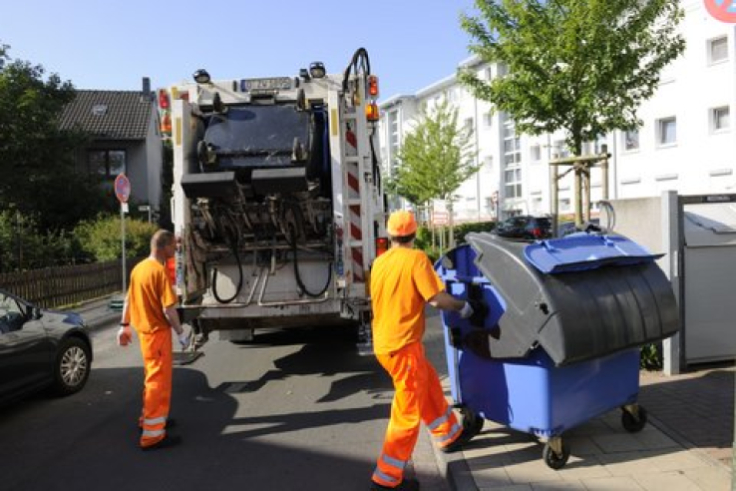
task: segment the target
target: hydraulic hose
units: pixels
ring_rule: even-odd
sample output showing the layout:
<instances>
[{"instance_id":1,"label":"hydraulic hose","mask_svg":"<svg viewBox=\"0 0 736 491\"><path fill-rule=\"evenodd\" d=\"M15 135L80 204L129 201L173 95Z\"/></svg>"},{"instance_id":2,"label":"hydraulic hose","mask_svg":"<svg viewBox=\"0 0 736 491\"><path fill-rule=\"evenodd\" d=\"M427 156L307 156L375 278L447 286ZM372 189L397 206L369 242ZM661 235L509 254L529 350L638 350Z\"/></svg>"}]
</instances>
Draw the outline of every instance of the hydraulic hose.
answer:
<instances>
[{"instance_id":1,"label":"hydraulic hose","mask_svg":"<svg viewBox=\"0 0 736 491\"><path fill-rule=\"evenodd\" d=\"M327 290L330 284L332 273L332 267L331 262L328 262L327 269L328 267L327 279L323 288L317 292L311 292L304 284L301 277L298 265L298 259L297 236L295 226L290 226L289 229L290 232L289 237L292 248L295 279L300 292L310 297L315 298L322 296ZM296 203L291 203L291 207L294 215L295 220L302 220L301 211Z\"/></svg>"},{"instance_id":2,"label":"hydraulic hose","mask_svg":"<svg viewBox=\"0 0 736 491\"><path fill-rule=\"evenodd\" d=\"M242 265L238 249L238 241L236 233L232 232L229 234L229 243L236 261L238 267L239 277L237 288L233 296L227 299L223 299L218 295L217 286L218 269L214 268L212 283L212 287L213 295L218 302L224 304L230 303L236 299L242 290L244 279Z\"/></svg>"},{"instance_id":3,"label":"hydraulic hose","mask_svg":"<svg viewBox=\"0 0 736 491\"><path fill-rule=\"evenodd\" d=\"M356 74L359 68L367 75L371 75L369 57L366 49L361 47L355 52L351 61L346 68L344 72L343 83L343 91L347 92L349 76L350 76L351 68Z\"/></svg>"}]
</instances>

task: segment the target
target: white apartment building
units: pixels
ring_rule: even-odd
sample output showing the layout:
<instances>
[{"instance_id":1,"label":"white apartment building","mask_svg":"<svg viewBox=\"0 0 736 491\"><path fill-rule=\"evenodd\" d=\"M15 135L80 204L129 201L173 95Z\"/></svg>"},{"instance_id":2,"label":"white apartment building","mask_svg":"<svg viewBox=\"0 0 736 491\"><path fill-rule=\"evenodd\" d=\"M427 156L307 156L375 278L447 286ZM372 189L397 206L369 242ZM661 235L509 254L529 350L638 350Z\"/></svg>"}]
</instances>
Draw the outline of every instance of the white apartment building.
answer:
<instances>
[{"instance_id":1,"label":"white apartment building","mask_svg":"<svg viewBox=\"0 0 736 491\"><path fill-rule=\"evenodd\" d=\"M608 197L612 199L658 196L665 190L675 190L682 194L736 193L736 132L731 111L736 102L736 25L719 22L709 15L701 0L680 0L686 15L680 26L687 43L685 53L662 72L660 86L653 97L639 108L638 116L645 124L636 132L614 132L586 145L585 153L599 153L604 143L611 155L609 162ZM545 214L551 211L549 160L567 155L563 133L539 136L517 135L512 122L504 113L491 111L490 103L475 99L452 75L412 94L394 96L381 103L380 137L382 162L388 173L396 166L396 155L422 105L430 106L445 97L458 109L460 124L473 126L473 146L482 169L458 189L453 207L456 221L476 221L496 219L518 214ZM559 209L560 214L573 214L573 181L570 175L560 182ZM489 66L472 57L459 65L477 70L480 79L502 76L503 66ZM602 198L600 168L591 171L592 203ZM445 203L436 203L441 210Z\"/></svg>"}]
</instances>

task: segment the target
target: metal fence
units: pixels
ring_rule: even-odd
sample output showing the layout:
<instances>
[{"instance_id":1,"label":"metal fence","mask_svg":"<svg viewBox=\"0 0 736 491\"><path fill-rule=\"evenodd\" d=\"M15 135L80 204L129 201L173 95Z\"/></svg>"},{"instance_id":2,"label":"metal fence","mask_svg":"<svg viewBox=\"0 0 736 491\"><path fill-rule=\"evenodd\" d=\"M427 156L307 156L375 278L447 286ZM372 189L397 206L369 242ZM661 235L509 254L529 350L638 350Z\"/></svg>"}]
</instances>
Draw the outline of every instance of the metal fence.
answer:
<instances>
[{"instance_id":1,"label":"metal fence","mask_svg":"<svg viewBox=\"0 0 736 491\"><path fill-rule=\"evenodd\" d=\"M71 305L122 291L122 269L120 260L106 262L80 265L61 266L20 272L0 273L0 287L25 299L41 307L52 308ZM127 274L140 259L126 261Z\"/></svg>"}]
</instances>

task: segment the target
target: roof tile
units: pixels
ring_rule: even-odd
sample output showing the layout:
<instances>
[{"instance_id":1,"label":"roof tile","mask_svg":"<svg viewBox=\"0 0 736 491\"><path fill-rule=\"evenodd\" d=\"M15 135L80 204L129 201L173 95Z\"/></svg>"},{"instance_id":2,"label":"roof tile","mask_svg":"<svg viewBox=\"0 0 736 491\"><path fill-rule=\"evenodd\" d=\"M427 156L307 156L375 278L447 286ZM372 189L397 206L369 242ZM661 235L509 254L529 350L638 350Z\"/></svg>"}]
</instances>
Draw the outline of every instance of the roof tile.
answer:
<instances>
[{"instance_id":1,"label":"roof tile","mask_svg":"<svg viewBox=\"0 0 736 491\"><path fill-rule=\"evenodd\" d=\"M61 129L68 129L77 128L99 137L122 140L143 140L147 136L153 102L153 98L145 98L140 91L119 91L79 90L74 101L66 106L61 116Z\"/></svg>"}]
</instances>

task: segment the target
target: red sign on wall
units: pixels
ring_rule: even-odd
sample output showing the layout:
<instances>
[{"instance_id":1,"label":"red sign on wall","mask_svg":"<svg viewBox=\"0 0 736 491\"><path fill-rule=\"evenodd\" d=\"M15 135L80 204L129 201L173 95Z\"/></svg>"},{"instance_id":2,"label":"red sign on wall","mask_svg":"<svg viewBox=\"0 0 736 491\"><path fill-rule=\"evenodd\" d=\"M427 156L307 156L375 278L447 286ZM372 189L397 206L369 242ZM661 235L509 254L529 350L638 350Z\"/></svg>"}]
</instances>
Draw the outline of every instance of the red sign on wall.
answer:
<instances>
[{"instance_id":1,"label":"red sign on wall","mask_svg":"<svg viewBox=\"0 0 736 491\"><path fill-rule=\"evenodd\" d=\"M726 23L736 23L736 1L732 0L704 0L706 9L711 16L720 21Z\"/></svg>"}]
</instances>

